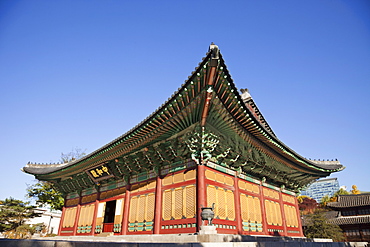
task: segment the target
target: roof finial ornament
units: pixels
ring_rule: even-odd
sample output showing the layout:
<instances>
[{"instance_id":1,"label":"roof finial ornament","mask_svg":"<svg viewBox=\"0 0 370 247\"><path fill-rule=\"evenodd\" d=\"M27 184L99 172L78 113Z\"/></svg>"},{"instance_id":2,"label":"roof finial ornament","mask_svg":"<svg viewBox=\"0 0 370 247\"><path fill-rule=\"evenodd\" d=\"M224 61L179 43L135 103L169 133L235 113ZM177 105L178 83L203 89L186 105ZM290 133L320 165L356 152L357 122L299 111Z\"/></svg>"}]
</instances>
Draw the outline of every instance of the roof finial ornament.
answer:
<instances>
[{"instance_id":1,"label":"roof finial ornament","mask_svg":"<svg viewBox=\"0 0 370 247\"><path fill-rule=\"evenodd\" d=\"M217 45L216 45L212 42L210 46L209 47L209 51L212 52L212 59L219 59L219 49Z\"/></svg>"},{"instance_id":2,"label":"roof finial ornament","mask_svg":"<svg viewBox=\"0 0 370 247\"><path fill-rule=\"evenodd\" d=\"M240 89L240 90L242 94L241 93L241 97L243 100L247 100L251 98L252 98L250 94L248 89Z\"/></svg>"}]
</instances>

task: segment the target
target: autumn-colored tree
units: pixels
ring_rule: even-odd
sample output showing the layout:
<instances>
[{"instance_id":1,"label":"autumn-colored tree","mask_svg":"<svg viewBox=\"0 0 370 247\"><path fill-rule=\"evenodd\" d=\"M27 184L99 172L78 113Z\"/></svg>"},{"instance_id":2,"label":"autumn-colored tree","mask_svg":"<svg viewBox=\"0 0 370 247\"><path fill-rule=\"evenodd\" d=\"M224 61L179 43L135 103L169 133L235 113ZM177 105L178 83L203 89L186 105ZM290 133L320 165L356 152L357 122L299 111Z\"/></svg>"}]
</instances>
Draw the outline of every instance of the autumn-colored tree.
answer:
<instances>
[{"instance_id":1,"label":"autumn-colored tree","mask_svg":"<svg viewBox=\"0 0 370 247\"><path fill-rule=\"evenodd\" d=\"M303 213L301 214L306 214L313 213L315 209L319 208L318 207L318 203L313 199L309 197L304 197L303 199L302 197L302 202L298 204L299 208L299 210Z\"/></svg>"},{"instance_id":2,"label":"autumn-colored tree","mask_svg":"<svg viewBox=\"0 0 370 247\"><path fill-rule=\"evenodd\" d=\"M356 185L352 185L352 188L351 193L354 194L361 194L361 193L358 189Z\"/></svg>"}]
</instances>

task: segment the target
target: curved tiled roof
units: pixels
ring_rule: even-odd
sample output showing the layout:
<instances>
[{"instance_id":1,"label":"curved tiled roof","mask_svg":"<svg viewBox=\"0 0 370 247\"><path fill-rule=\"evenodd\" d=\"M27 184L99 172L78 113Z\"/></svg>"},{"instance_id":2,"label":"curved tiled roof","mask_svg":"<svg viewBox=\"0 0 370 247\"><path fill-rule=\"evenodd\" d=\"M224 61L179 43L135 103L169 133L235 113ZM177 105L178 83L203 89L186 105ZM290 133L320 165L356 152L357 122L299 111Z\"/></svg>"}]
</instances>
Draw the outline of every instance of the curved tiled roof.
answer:
<instances>
[{"instance_id":1,"label":"curved tiled roof","mask_svg":"<svg viewBox=\"0 0 370 247\"><path fill-rule=\"evenodd\" d=\"M366 215L362 216L352 216L340 217L332 219L329 219L328 222L337 225L345 225L362 224L369 224L370 222L370 215Z\"/></svg>"},{"instance_id":2,"label":"curved tiled roof","mask_svg":"<svg viewBox=\"0 0 370 247\"><path fill-rule=\"evenodd\" d=\"M338 198L337 202L331 202L327 204L328 207L335 208L344 208L353 207L366 206L370 206L370 194L354 194L352 195L339 195Z\"/></svg>"},{"instance_id":3,"label":"curved tiled roof","mask_svg":"<svg viewBox=\"0 0 370 247\"><path fill-rule=\"evenodd\" d=\"M143 121L123 135L84 157L65 164L36 164L28 163L22 171L35 175L40 179L53 179L81 171L100 162L104 162L129 153L134 152L154 143L163 141L194 124L204 120L204 115L200 116L204 111L206 96L209 89L216 96L210 99L222 105L223 109L212 111L218 114L227 114L242 127L244 131L250 133L261 145L265 145L271 152L279 156L286 162L291 164L289 168L294 167L299 173L295 179L308 173L311 179L328 176L330 173L344 169L339 161L327 161L323 162L305 159L290 148L277 138L253 101L248 101L238 91L229 73L221 54L213 54L215 50L210 49L206 56L181 87L161 106ZM211 86L205 82L209 67L217 59L216 83Z\"/></svg>"}]
</instances>

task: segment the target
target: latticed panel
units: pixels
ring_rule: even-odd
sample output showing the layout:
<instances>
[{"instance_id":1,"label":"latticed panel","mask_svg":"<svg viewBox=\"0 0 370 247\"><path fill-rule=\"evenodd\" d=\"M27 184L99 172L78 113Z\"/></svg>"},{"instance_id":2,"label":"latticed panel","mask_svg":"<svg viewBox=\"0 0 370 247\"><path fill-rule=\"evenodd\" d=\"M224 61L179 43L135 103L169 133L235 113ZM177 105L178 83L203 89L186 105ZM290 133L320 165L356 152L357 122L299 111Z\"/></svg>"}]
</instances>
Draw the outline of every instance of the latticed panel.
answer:
<instances>
[{"instance_id":1,"label":"latticed panel","mask_svg":"<svg viewBox=\"0 0 370 247\"><path fill-rule=\"evenodd\" d=\"M251 184L252 190L251 191L257 194L261 193L260 192L259 186L255 184Z\"/></svg>"},{"instance_id":2,"label":"latticed panel","mask_svg":"<svg viewBox=\"0 0 370 247\"><path fill-rule=\"evenodd\" d=\"M224 183L225 181L224 182L225 176L219 173L216 173L216 181L220 183Z\"/></svg>"},{"instance_id":3,"label":"latticed panel","mask_svg":"<svg viewBox=\"0 0 370 247\"><path fill-rule=\"evenodd\" d=\"M65 210L65 214L62 226L65 227L73 227L75 222L76 215L77 209L77 207L72 207L74 208L68 208Z\"/></svg>"},{"instance_id":4,"label":"latticed panel","mask_svg":"<svg viewBox=\"0 0 370 247\"><path fill-rule=\"evenodd\" d=\"M280 227L281 226L283 225L282 220L282 216L281 207L279 203L275 202L276 212L277 219L277 223Z\"/></svg>"},{"instance_id":5,"label":"latticed panel","mask_svg":"<svg viewBox=\"0 0 370 247\"><path fill-rule=\"evenodd\" d=\"M225 198L226 200L225 191L223 188L218 188L217 191L217 196L216 207L218 204L218 215L220 219L226 219L226 203Z\"/></svg>"},{"instance_id":6,"label":"latticed panel","mask_svg":"<svg viewBox=\"0 0 370 247\"><path fill-rule=\"evenodd\" d=\"M238 184L239 188L245 190L246 190L246 183L240 180L239 179Z\"/></svg>"},{"instance_id":7,"label":"latticed panel","mask_svg":"<svg viewBox=\"0 0 370 247\"><path fill-rule=\"evenodd\" d=\"M132 223L136 221L137 214L138 198L137 196L133 197L132 196L130 203L129 223L130 222Z\"/></svg>"},{"instance_id":8,"label":"latticed panel","mask_svg":"<svg viewBox=\"0 0 370 247\"><path fill-rule=\"evenodd\" d=\"M229 190L226 191L226 196L227 214L227 218L230 220L234 220L235 218L235 208L234 199L234 195L233 191Z\"/></svg>"},{"instance_id":9,"label":"latticed panel","mask_svg":"<svg viewBox=\"0 0 370 247\"><path fill-rule=\"evenodd\" d=\"M132 185L131 189L131 193L134 193L139 191L139 186L141 185L137 184L133 184L135 185Z\"/></svg>"},{"instance_id":10,"label":"latticed panel","mask_svg":"<svg viewBox=\"0 0 370 247\"><path fill-rule=\"evenodd\" d=\"M103 221L103 219L105 211L105 207L106 203L105 202L101 202L100 204L99 202L98 208L96 221L96 225L102 225Z\"/></svg>"},{"instance_id":11,"label":"latticed panel","mask_svg":"<svg viewBox=\"0 0 370 247\"><path fill-rule=\"evenodd\" d=\"M295 207L291 206L291 215L292 221L291 225L294 227L298 227L298 218L297 209Z\"/></svg>"},{"instance_id":12,"label":"latticed panel","mask_svg":"<svg viewBox=\"0 0 370 247\"><path fill-rule=\"evenodd\" d=\"M253 203L254 201L253 205L255 214L255 221L259 223L262 223L262 213L261 208L260 199L256 197L253 197Z\"/></svg>"},{"instance_id":13,"label":"latticed panel","mask_svg":"<svg viewBox=\"0 0 370 247\"><path fill-rule=\"evenodd\" d=\"M92 223L92 221L93 215L91 215L91 209L91 205L85 205L80 208L80 216L78 222L78 226L82 226L91 225ZM92 213L93 214L93 211Z\"/></svg>"},{"instance_id":14,"label":"latticed panel","mask_svg":"<svg viewBox=\"0 0 370 247\"><path fill-rule=\"evenodd\" d=\"M254 202L254 197L248 195L247 197L249 209L249 214L248 212L249 219L251 222L255 222L257 217L256 216L256 208Z\"/></svg>"},{"instance_id":15,"label":"latticed panel","mask_svg":"<svg viewBox=\"0 0 370 247\"><path fill-rule=\"evenodd\" d=\"M241 193L240 195L240 199L241 211L242 220L246 222L247 220L248 222L249 218L248 211L249 213L248 201L247 196L245 194Z\"/></svg>"},{"instance_id":16,"label":"latticed panel","mask_svg":"<svg viewBox=\"0 0 370 247\"><path fill-rule=\"evenodd\" d=\"M196 170L189 170L191 171L187 171L185 174L185 181L192 180L196 178Z\"/></svg>"},{"instance_id":17,"label":"latticed panel","mask_svg":"<svg viewBox=\"0 0 370 247\"><path fill-rule=\"evenodd\" d=\"M289 206L285 204L284 205L284 211L286 222L286 224L288 227L292 227L292 222L291 213L290 206Z\"/></svg>"},{"instance_id":18,"label":"latticed panel","mask_svg":"<svg viewBox=\"0 0 370 247\"><path fill-rule=\"evenodd\" d=\"M287 195L283 194L282 193L282 197L283 201L290 203L295 204L295 198L292 196Z\"/></svg>"},{"instance_id":19,"label":"latticed panel","mask_svg":"<svg viewBox=\"0 0 370 247\"><path fill-rule=\"evenodd\" d=\"M144 221L146 208L145 209L146 203L146 195L140 195L140 197L138 199L137 215L136 219L138 222L142 222Z\"/></svg>"},{"instance_id":20,"label":"latticed panel","mask_svg":"<svg viewBox=\"0 0 370 247\"><path fill-rule=\"evenodd\" d=\"M139 183L138 186L138 191L137 189L138 192L142 191L146 191L148 189L147 186L147 182L141 182L143 183Z\"/></svg>"},{"instance_id":21,"label":"latticed panel","mask_svg":"<svg viewBox=\"0 0 370 247\"><path fill-rule=\"evenodd\" d=\"M225 177L225 184L230 185L228 186L233 186L234 185L234 181L233 178L226 176Z\"/></svg>"},{"instance_id":22,"label":"latticed panel","mask_svg":"<svg viewBox=\"0 0 370 247\"><path fill-rule=\"evenodd\" d=\"M78 221L78 226L80 226L84 225L84 222L85 218L84 220L86 206L82 206L80 209L80 213Z\"/></svg>"},{"instance_id":23,"label":"latticed panel","mask_svg":"<svg viewBox=\"0 0 370 247\"><path fill-rule=\"evenodd\" d=\"M147 207L145 220L148 222L149 221L153 221L154 217L155 201L155 193L151 193L147 195Z\"/></svg>"},{"instance_id":24,"label":"latticed panel","mask_svg":"<svg viewBox=\"0 0 370 247\"><path fill-rule=\"evenodd\" d=\"M265 200L265 204L266 218L268 224L271 225L273 224L273 213L271 209L271 204L272 202L268 200Z\"/></svg>"},{"instance_id":25,"label":"latticed panel","mask_svg":"<svg viewBox=\"0 0 370 247\"><path fill-rule=\"evenodd\" d=\"M186 198L185 215L186 218L192 218L195 216L196 212L196 189L195 185L192 185L185 187L185 193L184 193Z\"/></svg>"},{"instance_id":26,"label":"latticed panel","mask_svg":"<svg viewBox=\"0 0 370 247\"><path fill-rule=\"evenodd\" d=\"M208 206L211 206L214 202L216 206L214 212L215 210L215 217L217 217L219 213L217 199L217 195L215 186L211 185L208 185L207 188L207 202Z\"/></svg>"},{"instance_id":27,"label":"latticed panel","mask_svg":"<svg viewBox=\"0 0 370 247\"><path fill-rule=\"evenodd\" d=\"M170 188L169 190L165 190L163 193L162 210L162 216L164 220L170 220L172 215L172 191Z\"/></svg>"},{"instance_id":28,"label":"latticed panel","mask_svg":"<svg viewBox=\"0 0 370 247\"><path fill-rule=\"evenodd\" d=\"M171 175L169 175L165 177L162 181L163 186L171 185L173 180L173 176Z\"/></svg>"},{"instance_id":29,"label":"latticed panel","mask_svg":"<svg viewBox=\"0 0 370 247\"><path fill-rule=\"evenodd\" d=\"M296 209L295 207L288 205L284 205L284 209L287 225L289 227L298 227L298 221Z\"/></svg>"},{"instance_id":30,"label":"latticed panel","mask_svg":"<svg viewBox=\"0 0 370 247\"><path fill-rule=\"evenodd\" d=\"M205 172L205 177L210 180L215 181L216 180L215 173L213 171L207 170Z\"/></svg>"},{"instance_id":31,"label":"latticed panel","mask_svg":"<svg viewBox=\"0 0 370 247\"><path fill-rule=\"evenodd\" d=\"M75 199L71 199L67 200L66 205L66 206L70 206L77 205L79 201L79 198L73 198Z\"/></svg>"},{"instance_id":32,"label":"latticed panel","mask_svg":"<svg viewBox=\"0 0 370 247\"><path fill-rule=\"evenodd\" d=\"M181 219L183 215L183 197L182 192L183 194L183 189L181 187L174 189L174 209L173 218L176 219Z\"/></svg>"},{"instance_id":33,"label":"latticed panel","mask_svg":"<svg viewBox=\"0 0 370 247\"><path fill-rule=\"evenodd\" d=\"M272 223L275 225L277 225L278 218L277 215L277 210L275 202L271 201L270 200L270 204L272 213Z\"/></svg>"},{"instance_id":34,"label":"latticed panel","mask_svg":"<svg viewBox=\"0 0 370 247\"><path fill-rule=\"evenodd\" d=\"M173 183L179 183L184 181L184 173L178 173L174 175L173 176Z\"/></svg>"},{"instance_id":35,"label":"latticed panel","mask_svg":"<svg viewBox=\"0 0 370 247\"><path fill-rule=\"evenodd\" d=\"M156 180L152 180L154 181L149 182L147 187L148 189L152 189L156 187Z\"/></svg>"}]
</instances>

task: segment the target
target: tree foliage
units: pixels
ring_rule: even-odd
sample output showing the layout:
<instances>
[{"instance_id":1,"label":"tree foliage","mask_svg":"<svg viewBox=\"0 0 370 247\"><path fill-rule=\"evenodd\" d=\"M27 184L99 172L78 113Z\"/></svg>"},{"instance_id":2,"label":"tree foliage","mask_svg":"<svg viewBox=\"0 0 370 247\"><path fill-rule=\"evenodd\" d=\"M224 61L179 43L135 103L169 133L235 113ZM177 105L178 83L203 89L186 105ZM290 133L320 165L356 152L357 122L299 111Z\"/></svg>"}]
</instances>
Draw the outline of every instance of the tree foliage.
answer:
<instances>
[{"instance_id":1,"label":"tree foliage","mask_svg":"<svg viewBox=\"0 0 370 247\"><path fill-rule=\"evenodd\" d=\"M75 147L77 148L73 148L71 152L67 153L61 153L61 162L63 163L67 163L74 160L79 159L85 156L86 155L85 151L87 150L82 151L82 149Z\"/></svg>"},{"instance_id":2,"label":"tree foliage","mask_svg":"<svg viewBox=\"0 0 370 247\"><path fill-rule=\"evenodd\" d=\"M64 204L64 200L62 194L53 188L53 187L52 183L44 181L39 181L35 184L31 185L28 186L27 191L27 197L36 199L36 203L37 205L42 207L48 205L52 208L51 209L57 210L61 210L62 209Z\"/></svg>"},{"instance_id":3,"label":"tree foliage","mask_svg":"<svg viewBox=\"0 0 370 247\"><path fill-rule=\"evenodd\" d=\"M313 213L318 207L318 203L315 200L311 198L306 196L306 197L301 198L299 205L298 203L299 209L303 214Z\"/></svg>"},{"instance_id":4,"label":"tree foliage","mask_svg":"<svg viewBox=\"0 0 370 247\"><path fill-rule=\"evenodd\" d=\"M0 232L5 232L5 235L10 234L10 236L15 238L18 236L22 237L26 236L25 232L27 231L24 229L28 227L25 224L26 221L32 218L41 216L39 215L41 214L34 212L35 206L30 206L29 203L24 203L23 201L10 198L8 198L3 201L0 201Z\"/></svg>"},{"instance_id":5,"label":"tree foliage","mask_svg":"<svg viewBox=\"0 0 370 247\"><path fill-rule=\"evenodd\" d=\"M313 214L309 214L305 216L305 220L307 223L307 225L304 230L304 235L308 238L323 238L332 239L332 240L337 242L342 241L345 239L342 231L340 227L336 225L328 223L326 218L325 215L325 211L323 210L316 210Z\"/></svg>"},{"instance_id":6,"label":"tree foliage","mask_svg":"<svg viewBox=\"0 0 370 247\"><path fill-rule=\"evenodd\" d=\"M352 188L351 193L354 194L361 194L360 190L358 190L358 187L356 185L352 185Z\"/></svg>"}]
</instances>

